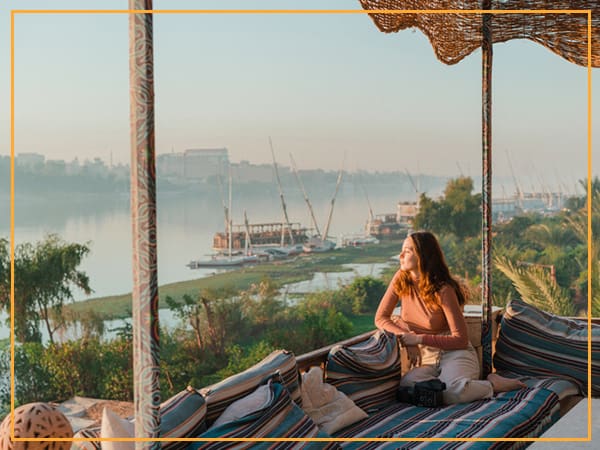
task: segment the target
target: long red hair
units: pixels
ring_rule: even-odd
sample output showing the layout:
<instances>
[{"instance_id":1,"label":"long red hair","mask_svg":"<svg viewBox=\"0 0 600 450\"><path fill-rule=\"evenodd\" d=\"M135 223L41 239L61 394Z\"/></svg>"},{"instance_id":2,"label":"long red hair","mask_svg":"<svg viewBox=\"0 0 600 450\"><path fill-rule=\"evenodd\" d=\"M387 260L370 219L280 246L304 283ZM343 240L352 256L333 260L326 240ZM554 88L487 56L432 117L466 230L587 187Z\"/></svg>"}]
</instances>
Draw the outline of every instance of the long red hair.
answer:
<instances>
[{"instance_id":1,"label":"long red hair","mask_svg":"<svg viewBox=\"0 0 600 450\"><path fill-rule=\"evenodd\" d=\"M419 231L410 234L407 238L412 240L418 261L419 279L417 283L411 276L410 272L402 270L396 280L394 287L396 294L400 297L405 295L416 294L423 300L429 309L437 309L440 305L439 291L444 285L448 285L455 290L460 306L464 305L466 300L466 289L451 275L437 238L429 231Z\"/></svg>"}]
</instances>

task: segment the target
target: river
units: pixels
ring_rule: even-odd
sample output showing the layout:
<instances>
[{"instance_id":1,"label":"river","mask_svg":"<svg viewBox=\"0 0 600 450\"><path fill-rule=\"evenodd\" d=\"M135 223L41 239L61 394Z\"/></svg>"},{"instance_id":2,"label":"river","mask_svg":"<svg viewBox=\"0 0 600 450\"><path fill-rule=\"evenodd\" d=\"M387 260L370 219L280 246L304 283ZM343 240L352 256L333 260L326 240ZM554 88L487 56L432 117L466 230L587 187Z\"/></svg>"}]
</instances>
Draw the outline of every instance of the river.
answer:
<instances>
[{"instance_id":1,"label":"river","mask_svg":"<svg viewBox=\"0 0 600 450\"><path fill-rule=\"evenodd\" d=\"M84 197L75 195L70 198L51 197L21 200L15 204L15 243L39 241L48 233L56 233L69 242L89 243L91 251L79 267L89 275L94 297L122 294L132 291L131 222L128 196L110 196ZM221 199L217 196L169 195L157 196L158 281L163 284L199 278L212 273L213 269L189 269L186 265L190 260L200 258L211 252L213 234L224 228L224 214ZM341 189L335 202L329 234L336 236L361 232L364 228L368 215L368 203L362 191L354 189ZM262 195L239 195L236 199L234 186L232 212L234 223L243 223L243 214L245 209L250 222L273 222L282 220L282 209L278 194L272 191ZM374 213L394 212L398 201L411 200L411 193L390 192L372 194L370 200ZM302 196L297 192L285 200L290 221L310 226L310 214ZM324 227L331 202L331 192L320 196L312 195L311 199L320 229ZM10 228L8 221L0 221L0 237L10 237ZM8 328L2 319L0 325L0 338L8 336ZM89 297L76 289L73 300L80 301ZM329 274L330 287L335 287L336 277ZM312 281L312 290L324 287L321 283ZM0 209L6 211L6 199L0 201ZM0 319L7 317L3 312Z\"/></svg>"}]
</instances>

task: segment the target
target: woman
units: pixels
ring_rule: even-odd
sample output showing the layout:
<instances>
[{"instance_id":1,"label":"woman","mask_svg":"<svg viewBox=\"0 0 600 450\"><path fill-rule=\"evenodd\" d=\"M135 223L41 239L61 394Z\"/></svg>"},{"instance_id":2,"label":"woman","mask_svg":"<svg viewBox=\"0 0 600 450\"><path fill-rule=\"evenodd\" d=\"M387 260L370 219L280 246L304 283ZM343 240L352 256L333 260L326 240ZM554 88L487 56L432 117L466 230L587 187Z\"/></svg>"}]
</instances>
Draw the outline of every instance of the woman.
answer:
<instances>
[{"instance_id":1,"label":"woman","mask_svg":"<svg viewBox=\"0 0 600 450\"><path fill-rule=\"evenodd\" d=\"M493 373L487 376L487 380L480 380L480 366L476 352L469 341L466 322L462 311L465 300L465 295L460 285L451 275L436 237L431 232L416 232L409 235L404 241L400 255L400 268L393 278L377 309L375 323L377 327L398 335L401 343L406 348L412 369L403 376L400 385L411 386L416 382L434 378L438 378L445 383L444 402L450 404L472 401L492 397L494 393L515 390L526 386L520 381L503 377ZM401 305L401 316L392 318L392 314L399 301Z\"/></svg>"}]
</instances>

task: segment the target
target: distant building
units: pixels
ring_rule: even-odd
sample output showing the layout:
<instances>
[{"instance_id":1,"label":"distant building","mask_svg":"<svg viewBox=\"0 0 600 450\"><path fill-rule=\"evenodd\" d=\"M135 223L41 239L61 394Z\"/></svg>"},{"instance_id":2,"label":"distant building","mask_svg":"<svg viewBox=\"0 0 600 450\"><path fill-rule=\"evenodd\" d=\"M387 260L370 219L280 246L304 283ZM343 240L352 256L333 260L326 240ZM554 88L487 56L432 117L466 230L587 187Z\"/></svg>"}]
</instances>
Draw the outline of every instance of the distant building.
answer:
<instances>
[{"instance_id":1,"label":"distant building","mask_svg":"<svg viewBox=\"0 0 600 450\"><path fill-rule=\"evenodd\" d=\"M199 180L204 179L221 174L227 173L229 166L228 150L225 148L216 148L214 149L189 149L184 151L184 177L187 179L195 179Z\"/></svg>"},{"instance_id":2,"label":"distant building","mask_svg":"<svg viewBox=\"0 0 600 450\"><path fill-rule=\"evenodd\" d=\"M189 181L202 180L221 174L222 175L227 174L229 167L228 149L224 148L210 148L206 149L188 149L183 152L161 154L157 155L156 160L157 172L158 176L179 180L185 180Z\"/></svg>"},{"instance_id":3,"label":"distant building","mask_svg":"<svg viewBox=\"0 0 600 450\"><path fill-rule=\"evenodd\" d=\"M80 173L81 169L78 158L76 157L70 162L66 163L66 165L65 170L67 175L75 175Z\"/></svg>"},{"instance_id":4,"label":"distant building","mask_svg":"<svg viewBox=\"0 0 600 450\"><path fill-rule=\"evenodd\" d=\"M19 153L15 158L15 164L20 167L31 169L40 168L44 165L45 160L45 156L40 154L34 153Z\"/></svg>"},{"instance_id":5,"label":"distant building","mask_svg":"<svg viewBox=\"0 0 600 450\"><path fill-rule=\"evenodd\" d=\"M232 174L233 179L240 183L255 182L271 182L273 179L274 170L272 165L268 164L254 165L245 160L244 160L237 164L231 164Z\"/></svg>"},{"instance_id":6,"label":"distant building","mask_svg":"<svg viewBox=\"0 0 600 450\"><path fill-rule=\"evenodd\" d=\"M91 161L85 160L83 165L86 171L90 174L96 176L103 177L107 176L109 171L108 167L100 157L96 157Z\"/></svg>"},{"instance_id":7,"label":"distant building","mask_svg":"<svg viewBox=\"0 0 600 450\"><path fill-rule=\"evenodd\" d=\"M45 174L53 176L61 176L66 174L66 164L64 160L47 160L45 164L45 171L44 169Z\"/></svg>"},{"instance_id":8,"label":"distant building","mask_svg":"<svg viewBox=\"0 0 600 450\"><path fill-rule=\"evenodd\" d=\"M156 160L156 168L158 176L167 177L167 178L172 177L180 179L184 177L184 157L183 153L179 152L180 153L173 153L161 154L157 155Z\"/></svg>"}]
</instances>

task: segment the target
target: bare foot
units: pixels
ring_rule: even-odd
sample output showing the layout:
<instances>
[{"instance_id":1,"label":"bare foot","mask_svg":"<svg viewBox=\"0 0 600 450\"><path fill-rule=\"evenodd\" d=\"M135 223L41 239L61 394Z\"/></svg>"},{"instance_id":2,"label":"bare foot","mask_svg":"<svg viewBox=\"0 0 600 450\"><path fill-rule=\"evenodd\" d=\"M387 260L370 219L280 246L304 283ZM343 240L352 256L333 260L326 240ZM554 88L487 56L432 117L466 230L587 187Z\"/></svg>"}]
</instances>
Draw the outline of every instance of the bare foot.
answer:
<instances>
[{"instance_id":1,"label":"bare foot","mask_svg":"<svg viewBox=\"0 0 600 450\"><path fill-rule=\"evenodd\" d=\"M516 379L514 379L503 377L495 373L491 373L487 376L487 380L491 382L493 389L494 393L502 392L506 392L519 389L527 387L524 383Z\"/></svg>"}]
</instances>

